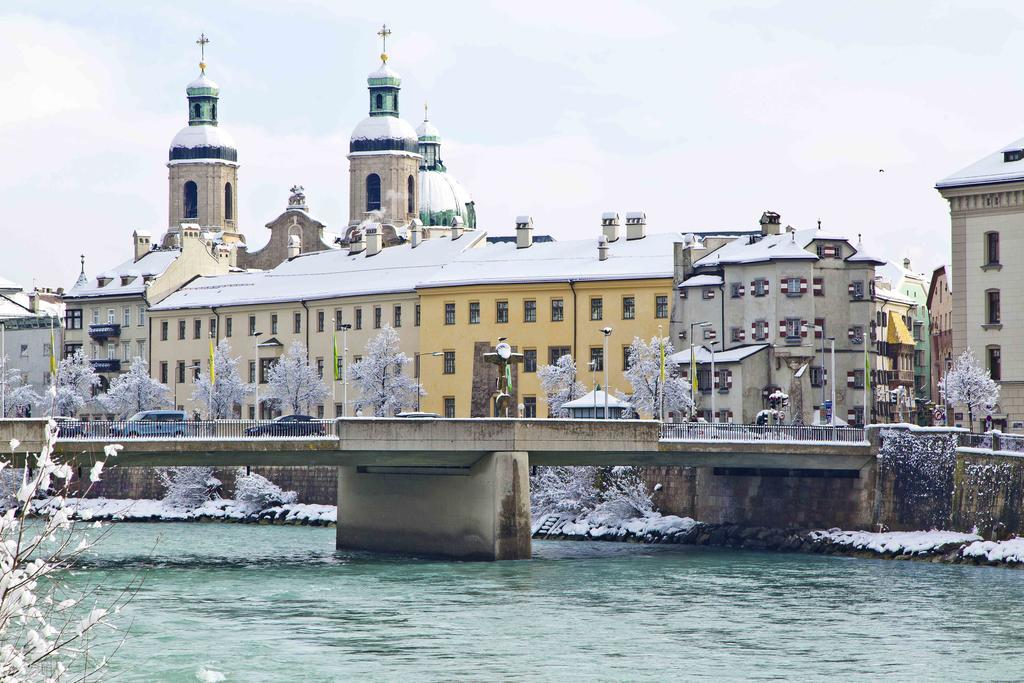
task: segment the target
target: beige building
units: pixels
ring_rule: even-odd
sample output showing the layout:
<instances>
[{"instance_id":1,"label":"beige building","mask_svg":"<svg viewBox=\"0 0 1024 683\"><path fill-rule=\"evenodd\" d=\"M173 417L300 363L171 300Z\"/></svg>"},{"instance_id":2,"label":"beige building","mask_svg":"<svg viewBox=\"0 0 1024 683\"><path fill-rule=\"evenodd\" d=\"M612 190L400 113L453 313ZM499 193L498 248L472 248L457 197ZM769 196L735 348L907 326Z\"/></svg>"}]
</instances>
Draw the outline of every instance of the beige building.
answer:
<instances>
[{"instance_id":1,"label":"beige building","mask_svg":"<svg viewBox=\"0 0 1024 683\"><path fill-rule=\"evenodd\" d=\"M196 278L149 311L152 334L150 374L172 387L177 405L191 413L204 413L205 408L191 401L196 374L209 366L210 341L228 340L244 380L258 384L261 392L265 391L268 368L296 340L307 348L309 360L318 367L333 396L330 404L318 407L316 415L330 418L354 413L344 405L352 405L359 396L355 387L332 379L333 347L338 344L342 378L345 368L361 358L367 343L387 324L399 334L401 350L414 360L405 369L410 376L415 375L420 344L420 313L416 285L464 251L480 245L486 234L479 232L462 233L456 238L420 240L416 229L408 244L383 249L383 237L378 225L365 226L365 241L352 244L348 250L327 250L291 258L272 270ZM254 395L241 410L241 417L269 417L275 414L261 397L258 411Z\"/></svg>"},{"instance_id":2,"label":"beige building","mask_svg":"<svg viewBox=\"0 0 1024 683\"><path fill-rule=\"evenodd\" d=\"M930 314L930 342L932 346L930 379L933 399L938 404L941 400L938 388L938 383L952 362L952 322L953 298L950 266L944 264L933 271L928 293L928 306Z\"/></svg>"},{"instance_id":3,"label":"beige building","mask_svg":"<svg viewBox=\"0 0 1024 683\"><path fill-rule=\"evenodd\" d=\"M1013 142L938 182L935 187L949 203L952 235L952 279L957 285L952 304L952 357L956 357L969 347L1001 386L999 403L994 407L993 422L996 428L1024 431L1024 317L1012 303L1024 292L1024 262L1012 256L1024 252L1024 138Z\"/></svg>"}]
</instances>

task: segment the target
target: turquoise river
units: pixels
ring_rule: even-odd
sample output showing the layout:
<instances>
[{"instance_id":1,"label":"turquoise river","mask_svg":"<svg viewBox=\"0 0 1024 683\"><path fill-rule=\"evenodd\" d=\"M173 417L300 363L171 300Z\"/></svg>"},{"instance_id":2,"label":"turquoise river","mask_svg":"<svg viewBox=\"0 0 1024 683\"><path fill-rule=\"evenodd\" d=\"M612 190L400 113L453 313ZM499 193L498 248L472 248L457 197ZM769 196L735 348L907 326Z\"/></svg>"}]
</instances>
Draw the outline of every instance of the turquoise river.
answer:
<instances>
[{"instance_id":1,"label":"turquoise river","mask_svg":"<svg viewBox=\"0 0 1024 683\"><path fill-rule=\"evenodd\" d=\"M113 664L114 681L612 680L777 679L1018 680L1024 676L1024 572L1003 569L685 547L591 542L535 542L532 562L464 563L334 551L334 529L213 524L123 524L117 525L71 579L75 585L101 584L109 590L141 577L145 583L119 619L130 631Z\"/></svg>"}]
</instances>

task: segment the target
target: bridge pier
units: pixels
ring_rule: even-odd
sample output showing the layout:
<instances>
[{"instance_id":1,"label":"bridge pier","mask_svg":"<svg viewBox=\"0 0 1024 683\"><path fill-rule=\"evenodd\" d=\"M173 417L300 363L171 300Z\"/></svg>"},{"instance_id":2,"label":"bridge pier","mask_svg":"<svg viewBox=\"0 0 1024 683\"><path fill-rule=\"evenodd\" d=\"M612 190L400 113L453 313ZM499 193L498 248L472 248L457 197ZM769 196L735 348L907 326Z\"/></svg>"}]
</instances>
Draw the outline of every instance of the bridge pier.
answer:
<instances>
[{"instance_id":1,"label":"bridge pier","mask_svg":"<svg viewBox=\"0 0 1024 683\"><path fill-rule=\"evenodd\" d=\"M345 466L338 468L338 503L337 548L445 556L465 560L501 560L528 559L531 554L531 524L529 502L529 457L525 451L496 451L483 456L469 467Z\"/></svg>"}]
</instances>

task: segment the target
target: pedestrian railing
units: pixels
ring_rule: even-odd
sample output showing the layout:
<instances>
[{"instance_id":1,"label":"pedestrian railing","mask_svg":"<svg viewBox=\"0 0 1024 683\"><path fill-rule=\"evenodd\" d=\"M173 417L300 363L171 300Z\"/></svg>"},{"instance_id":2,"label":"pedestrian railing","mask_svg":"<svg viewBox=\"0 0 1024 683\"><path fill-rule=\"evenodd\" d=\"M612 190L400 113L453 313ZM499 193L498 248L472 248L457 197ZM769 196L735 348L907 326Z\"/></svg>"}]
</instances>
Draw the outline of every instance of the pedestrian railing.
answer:
<instances>
[{"instance_id":1,"label":"pedestrian railing","mask_svg":"<svg viewBox=\"0 0 1024 683\"><path fill-rule=\"evenodd\" d=\"M213 440L334 438L336 434L335 421L326 419L297 422L281 422L270 420L203 420L173 421L63 421L59 424L58 439L65 441L102 441L107 442L131 440Z\"/></svg>"},{"instance_id":2,"label":"pedestrian railing","mask_svg":"<svg viewBox=\"0 0 1024 683\"><path fill-rule=\"evenodd\" d=\"M858 444L866 443L865 430L860 428L820 426L770 425L750 425L722 423L687 422L689 423L662 424L661 439L665 441L687 441L698 442L721 441L746 442L777 441L792 441L830 444L835 443Z\"/></svg>"},{"instance_id":3,"label":"pedestrian railing","mask_svg":"<svg viewBox=\"0 0 1024 683\"><path fill-rule=\"evenodd\" d=\"M970 448L1019 453L1024 453L1024 435L1016 434L1007 434L995 431L978 434L960 434L960 446Z\"/></svg>"}]
</instances>

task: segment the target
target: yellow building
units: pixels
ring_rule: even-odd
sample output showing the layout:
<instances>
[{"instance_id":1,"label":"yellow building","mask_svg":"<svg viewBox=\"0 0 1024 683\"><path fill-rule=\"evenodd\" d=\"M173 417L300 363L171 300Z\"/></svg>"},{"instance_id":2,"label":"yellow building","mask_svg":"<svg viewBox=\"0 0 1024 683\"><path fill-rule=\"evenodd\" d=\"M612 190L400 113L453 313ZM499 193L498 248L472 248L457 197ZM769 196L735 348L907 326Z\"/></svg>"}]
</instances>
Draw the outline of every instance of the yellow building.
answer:
<instances>
[{"instance_id":1,"label":"yellow building","mask_svg":"<svg viewBox=\"0 0 1024 683\"><path fill-rule=\"evenodd\" d=\"M604 384L604 367L607 362L609 389L629 393L631 388L624 377L626 350L634 337L649 338L660 333L668 335L672 285L673 243L680 240L677 234L646 235L643 214L629 214L626 236L618 236L618 217L600 239L533 242L531 221L525 216L518 220L516 241L492 241L476 249L466 251L417 287L422 311L420 334L420 373L427 393L423 399L423 410L451 417L491 416L497 370L482 358L502 337L525 356L523 363L515 368L513 405L522 405L525 417L548 417L546 401L537 376L537 369L568 353L576 359L579 379L591 389L594 383ZM605 329L610 327L605 358Z\"/></svg>"}]
</instances>

